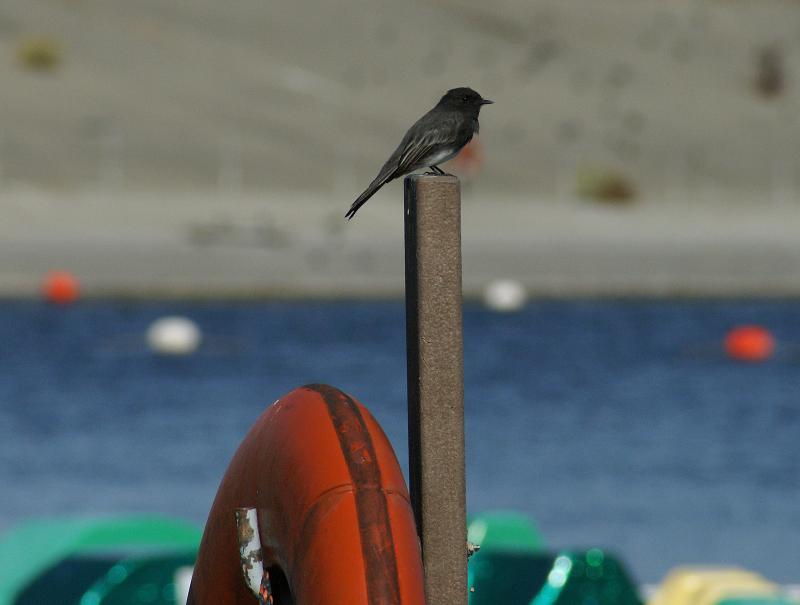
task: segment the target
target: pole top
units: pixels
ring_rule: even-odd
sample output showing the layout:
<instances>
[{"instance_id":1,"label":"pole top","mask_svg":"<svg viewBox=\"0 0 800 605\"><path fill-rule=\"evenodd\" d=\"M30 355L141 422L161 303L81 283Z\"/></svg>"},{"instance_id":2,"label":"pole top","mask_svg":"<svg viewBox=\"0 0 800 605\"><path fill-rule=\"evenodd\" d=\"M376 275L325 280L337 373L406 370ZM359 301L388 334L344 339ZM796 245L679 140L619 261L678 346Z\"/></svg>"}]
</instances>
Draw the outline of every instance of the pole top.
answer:
<instances>
[{"instance_id":1,"label":"pole top","mask_svg":"<svg viewBox=\"0 0 800 605\"><path fill-rule=\"evenodd\" d=\"M459 183L458 177L451 175L416 174L410 174L405 177L405 181L429 184L427 183L448 184L455 184Z\"/></svg>"}]
</instances>

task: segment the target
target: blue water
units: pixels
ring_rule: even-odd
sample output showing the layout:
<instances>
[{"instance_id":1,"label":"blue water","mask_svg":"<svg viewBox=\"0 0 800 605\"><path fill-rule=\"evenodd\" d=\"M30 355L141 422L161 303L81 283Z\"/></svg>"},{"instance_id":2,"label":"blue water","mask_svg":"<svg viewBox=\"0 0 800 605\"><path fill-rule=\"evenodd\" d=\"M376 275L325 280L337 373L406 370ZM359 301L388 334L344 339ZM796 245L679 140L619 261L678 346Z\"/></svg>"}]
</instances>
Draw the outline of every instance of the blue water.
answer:
<instances>
[{"instance_id":1,"label":"blue water","mask_svg":"<svg viewBox=\"0 0 800 605\"><path fill-rule=\"evenodd\" d=\"M683 563L743 564L784 582L800 580L800 347L800 302L548 302L533 304L519 314L499 315L471 305L465 309L468 500L471 513L500 506L529 512L553 547L601 545L619 552L640 582L656 582L670 567ZM245 432L264 407L296 385L327 381L365 402L385 428L402 462L406 460L404 313L400 303L315 303L193 304L85 303L64 309L31 302L0 303L0 530L30 516L148 511L182 515L202 524L227 463ZM156 357L145 348L142 335L152 319L175 312L195 319L207 335L202 350L191 358ZM759 322L773 330L781 344L774 360L749 366L724 359L716 344L733 324Z\"/></svg>"}]
</instances>

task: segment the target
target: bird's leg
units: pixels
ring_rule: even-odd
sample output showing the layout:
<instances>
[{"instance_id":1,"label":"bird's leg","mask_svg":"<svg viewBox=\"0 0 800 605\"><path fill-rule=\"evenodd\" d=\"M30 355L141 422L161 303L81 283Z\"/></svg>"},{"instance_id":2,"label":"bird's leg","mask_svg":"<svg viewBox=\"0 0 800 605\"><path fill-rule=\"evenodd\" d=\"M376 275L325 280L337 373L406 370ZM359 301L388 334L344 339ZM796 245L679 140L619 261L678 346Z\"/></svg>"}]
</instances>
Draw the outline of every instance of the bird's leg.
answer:
<instances>
[{"instance_id":1,"label":"bird's leg","mask_svg":"<svg viewBox=\"0 0 800 605\"><path fill-rule=\"evenodd\" d=\"M433 174L440 176L455 176L442 170L437 166L432 166L430 167L434 172Z\"/></svg>"},{"instance_id":2,"label":"bird's leg","mask_svg":"<svg viewBox=\"0 0 800 605\"><path fill-rule=\"evenodd\" d=\"M431 169L423 174L430 176L454 176L441 170L438 166L433 165L428 167Z\"/></svg>"}]
</instances>

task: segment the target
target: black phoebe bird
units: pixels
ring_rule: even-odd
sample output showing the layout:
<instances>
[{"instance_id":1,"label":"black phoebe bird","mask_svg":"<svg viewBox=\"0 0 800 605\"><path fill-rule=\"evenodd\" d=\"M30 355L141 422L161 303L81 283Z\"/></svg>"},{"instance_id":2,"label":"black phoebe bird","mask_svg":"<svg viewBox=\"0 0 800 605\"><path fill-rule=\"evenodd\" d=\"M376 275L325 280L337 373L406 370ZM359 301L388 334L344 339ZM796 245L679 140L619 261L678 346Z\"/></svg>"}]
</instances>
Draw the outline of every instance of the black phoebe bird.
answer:
<instances>
[{"instance_id":1,"label":"black phoebe bird","mask_svg":"<svg viewBox=\"0 0 800 605\"><path fill-rule=\"evenodd\" d=\"M481 106L492 103L470 88L462 87L449 90L441 99L438 104L415 123L407 132L399 145L364 192L356 199L345 216L350 220L360 207L386 183L425 166L430 167L434 174L442 175L446 174L437 165L454 157L472 138L479 130L478 118Z\"/></svg>"}]
</instances>

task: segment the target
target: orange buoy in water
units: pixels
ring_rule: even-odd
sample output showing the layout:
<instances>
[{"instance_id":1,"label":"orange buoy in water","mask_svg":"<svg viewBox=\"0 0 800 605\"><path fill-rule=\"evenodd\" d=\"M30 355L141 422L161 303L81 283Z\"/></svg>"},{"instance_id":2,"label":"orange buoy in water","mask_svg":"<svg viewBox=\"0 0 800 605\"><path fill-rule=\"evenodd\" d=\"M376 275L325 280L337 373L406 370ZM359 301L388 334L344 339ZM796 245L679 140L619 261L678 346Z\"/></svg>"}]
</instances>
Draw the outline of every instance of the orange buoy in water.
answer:
<instances>
[{"instance_id":1,"label":"orange buoy in water","mask_svg":"<svg viewBox=\"0 0 800 605\"><path fill-rule=\"evenodd\" d=\"M459 153L453 160L453 165L456 171L461 174L466 175L477 173L481 168L483 164L483 151L478 138L473 138Z\"/></svg>"},{"instance_id":2,"label":"orange buoy in water","mask_svg":"<svg viewBox=\"0 0 800 605\"><path fill-rule=\"evenodd\" d=\"M737 326L730 330L726 336L724 343L725 350L728 356L734 359L745 361L763 361L774 355L775 341L771 333L765 327L754 325Z\"/></svg>"},{"instance_id":3,"label":"orange buoy in water","mask_svg":"<svg viewBox=\"0 0 800 605\"><path fill-rule=\"evenodd\" d=\"M47 274L44 279L42 285L42 293L44 297L48 302L60 304L67 304L75 302L78 298L79 294L79 286L77 278L71 273L67 271L52 271Z\"/></svg>"}]
</instances>

